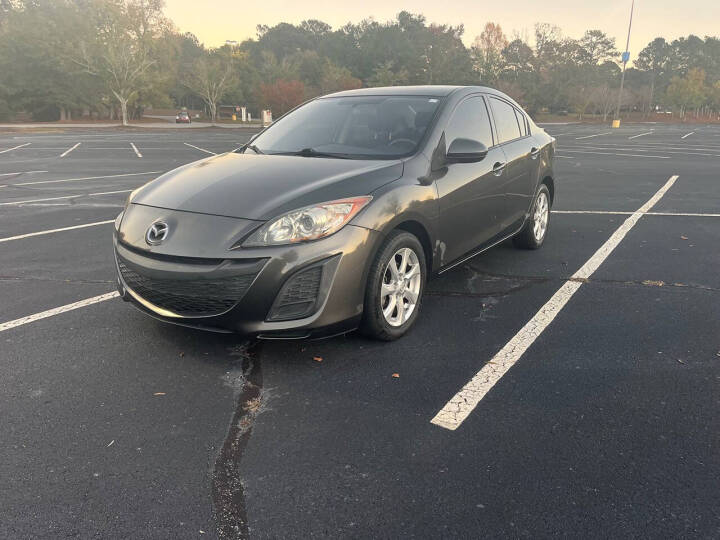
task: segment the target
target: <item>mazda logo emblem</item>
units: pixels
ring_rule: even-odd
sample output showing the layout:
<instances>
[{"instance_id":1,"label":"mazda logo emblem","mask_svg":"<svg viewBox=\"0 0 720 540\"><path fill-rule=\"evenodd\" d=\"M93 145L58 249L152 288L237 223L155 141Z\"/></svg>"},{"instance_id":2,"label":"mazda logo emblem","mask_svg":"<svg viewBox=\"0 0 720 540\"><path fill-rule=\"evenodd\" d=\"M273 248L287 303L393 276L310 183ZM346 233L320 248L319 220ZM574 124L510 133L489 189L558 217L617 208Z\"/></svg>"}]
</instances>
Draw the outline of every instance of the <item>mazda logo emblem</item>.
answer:
<instances>
[{"instance_id":1,"label":"mazda logo emblem","mask_svg":"<svg viewBox=\"0 0 720 540\"><path fill-rule=\"evenodd\" d=\"M168 234L169 230L168 224L162 221L156 221L149 227L146 233L145 238L146 242L150 245L157 245L163 242L166 238Z\"/></svg>"}]
</instances>

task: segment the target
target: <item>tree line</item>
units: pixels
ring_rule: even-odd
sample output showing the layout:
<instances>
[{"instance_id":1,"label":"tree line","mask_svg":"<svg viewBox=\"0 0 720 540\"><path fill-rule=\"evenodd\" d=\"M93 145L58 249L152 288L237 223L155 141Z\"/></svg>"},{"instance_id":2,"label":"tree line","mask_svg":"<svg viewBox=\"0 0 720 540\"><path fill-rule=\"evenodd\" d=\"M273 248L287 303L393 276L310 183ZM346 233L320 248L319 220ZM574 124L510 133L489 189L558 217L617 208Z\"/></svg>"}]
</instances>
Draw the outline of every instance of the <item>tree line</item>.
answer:
<instances>
[{"instance_id":1,"label":"tree line","mask_svg":"<svg viewBox=\"0 0 720 540\"><path fill-rule=\"evenodd\" d=\"M258 25L256 38L208 49L192 34L179 32L163 12L163 0L0 0L0 119L10 119L20 112L28 113L36 120L69 119L87 115L124 121L141 116L146 109L185 107L205 110L213 122L221 105L244 105L256 115L268 107L276 117L312 96L358 87L415 84L475 84L495 87L509 94L534 115L545 113L609 118L616 103L621 71L620 55L614 40L599 30L588 30L578 39L565 36L557 26L538 22L531 33L507 35L499 24L489 22L468 48L463 42L464 26L429 24L424 16L403 11L386 23L368 19L334 29L320 20L307 20L297 24ZM720 38L689 36L669 42L659 36L641 50L627 71L621 103L623 110L646 116L658 110L685 117L717 118L720 107Z\"/></svg>"}]
</instances>

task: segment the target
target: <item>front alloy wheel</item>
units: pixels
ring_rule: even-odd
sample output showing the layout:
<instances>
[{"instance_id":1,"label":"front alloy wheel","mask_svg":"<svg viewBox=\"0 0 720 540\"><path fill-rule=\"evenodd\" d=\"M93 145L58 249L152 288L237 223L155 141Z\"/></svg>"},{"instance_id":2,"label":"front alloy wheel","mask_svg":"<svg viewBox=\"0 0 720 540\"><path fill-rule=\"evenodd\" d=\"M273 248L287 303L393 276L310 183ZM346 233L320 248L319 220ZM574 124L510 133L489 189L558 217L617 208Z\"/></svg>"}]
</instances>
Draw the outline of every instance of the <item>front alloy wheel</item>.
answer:
<instances>
[{"instance_id":1,"label":"front alloy wheel","mask_svg":"<svg viewBox=\"0 0 720 540\"><path fill-rule=\"evenodd\" d=\"M374 338L389 341L399 338L407 332L417 317L420 308L426 276L426 262L422 246L415 236L405 231L397 230L390 233L370 266L365 297L363 317L361 328L364 333Z\"/></svg>"},{"instance_id":2,"label":"front alloy wheel","mask_svg":"<svg viewBox=\"0 0 720 540\"><path fill-rule=\"evenodd\" d=\"M410 247L402 247L389 260L386 266L381 286L380 303L384 318L392 327L398 327L405 323L412 315L416 307L420 291L421 279L420 263L417 254Z\"/></svg>"}]
</instances>

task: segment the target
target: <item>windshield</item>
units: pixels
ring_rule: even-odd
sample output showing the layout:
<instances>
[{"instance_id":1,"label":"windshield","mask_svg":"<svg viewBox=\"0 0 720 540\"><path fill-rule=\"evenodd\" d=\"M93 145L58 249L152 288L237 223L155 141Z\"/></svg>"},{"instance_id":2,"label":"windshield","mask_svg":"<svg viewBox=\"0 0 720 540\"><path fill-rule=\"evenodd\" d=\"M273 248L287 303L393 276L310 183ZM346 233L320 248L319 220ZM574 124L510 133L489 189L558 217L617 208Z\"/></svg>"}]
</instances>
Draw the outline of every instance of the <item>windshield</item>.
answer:
<instances>
[{"instance_id":1,"label":"windshield","mask_svg":"<svg viewBox=\"0 0 720 540\"><path fill-rule=\"evenodd\" d=\"M360 159L386 159L406 156L415 152L440 103L440 98L414 96L360 96L350 97L325 98L312 101L283 117L252 141L252 149L265 154L293 154L331 156Z\"/></svg>"}]
</instances>

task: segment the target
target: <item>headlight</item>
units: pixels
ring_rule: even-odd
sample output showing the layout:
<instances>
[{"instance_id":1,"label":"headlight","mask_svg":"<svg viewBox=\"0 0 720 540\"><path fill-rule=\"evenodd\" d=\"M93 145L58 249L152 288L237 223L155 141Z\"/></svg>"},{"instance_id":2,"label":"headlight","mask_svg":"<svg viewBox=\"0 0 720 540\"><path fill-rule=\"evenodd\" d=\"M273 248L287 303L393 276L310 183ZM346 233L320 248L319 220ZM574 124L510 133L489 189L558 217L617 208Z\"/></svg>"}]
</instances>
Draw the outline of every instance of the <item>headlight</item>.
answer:
<instances>
[{"instance_id":1,"label":"headlight","mask_svg":"<svg viewBox=\"0 0 720 540\"><path fill-rule=\"evenodd\" d=\"M372 197L364 196L327 202L303 208L289 212L272 220L265 224L252 234L242 245L246 247L253 247L289 244L319 239L335 233L348 223L363 207L369 203Z\"/></svg>"}]
</instances>

